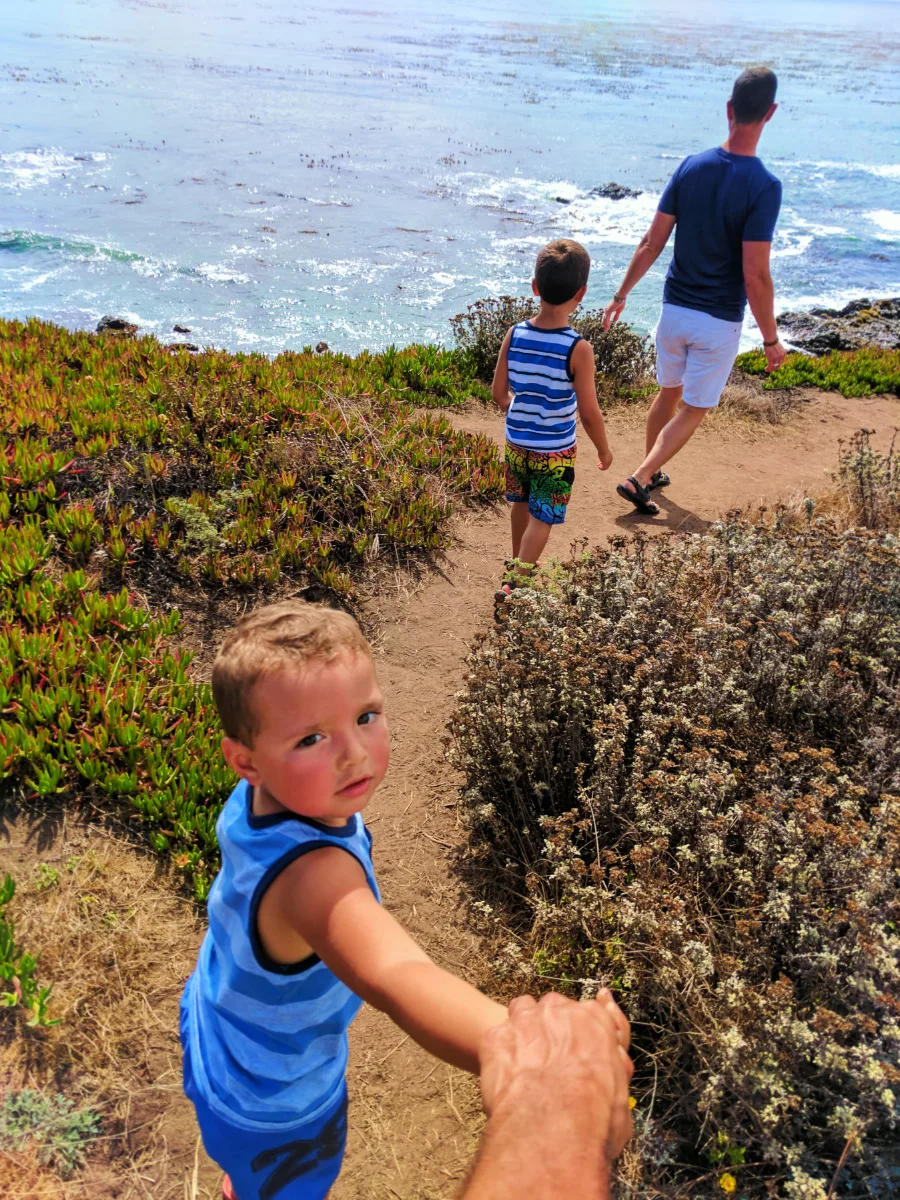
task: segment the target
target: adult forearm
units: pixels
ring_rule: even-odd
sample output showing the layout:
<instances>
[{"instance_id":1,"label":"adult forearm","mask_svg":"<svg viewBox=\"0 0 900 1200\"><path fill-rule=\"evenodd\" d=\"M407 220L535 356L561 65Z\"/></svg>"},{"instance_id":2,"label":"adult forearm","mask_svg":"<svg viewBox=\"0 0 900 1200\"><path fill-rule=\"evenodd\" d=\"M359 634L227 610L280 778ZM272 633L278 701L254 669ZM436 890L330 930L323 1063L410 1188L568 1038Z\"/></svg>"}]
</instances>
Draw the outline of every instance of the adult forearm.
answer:
<instances>
[{"instance_id":1,"label":"adult forearm","mask_svg":"<svg viewBox=\"0 0 900 1200\"><path fill-rule=\"evenodd\" d=\"M620 286L617 292L618 296L623 297L627 296L655 262L662 250L654 248L646 234L637 247Z\"/></svg>"},{"instance_id":2,"label":"adult forearm","mask_svg":"<svg viewBox=\"0 0 900 1200\"><path fill-rule=\"evenodd\" d=\"M474 1073L479 1072L478 1045L489 1028L507 1020L506 1007L491 1000L469 984L431 962L407 962L399 965L386 973L380 995L370 997L371 1001L429 1052L444 1061Z\"/></svg>"},{"instance_id":3,"label":"adult forearm","mask_svg":"<svg viewBox=\"0 0 900 1200\"><path fill-rule=\"evenodd\" d=\"M531 1087L524 1078L516 1094L490 1116L476 1162L458 1200L575 1200L609 1200L609 1166L604 1152L609 1120L608 1106L590 1080L573 1080L569 1087Z\"/></svg>"},{"instance_id":4,"label":"adult forearm","mask_svg":"<svg viewBox=\"0 0 900 1200\"><path fill-rule=\"evenodd\" d=\"M771 341L777 337L777 327L774 315L774 287L771 275L761 276L749 276L745 278L745 285L749 304L764 341Z\"/></svg>"}]
</instances>

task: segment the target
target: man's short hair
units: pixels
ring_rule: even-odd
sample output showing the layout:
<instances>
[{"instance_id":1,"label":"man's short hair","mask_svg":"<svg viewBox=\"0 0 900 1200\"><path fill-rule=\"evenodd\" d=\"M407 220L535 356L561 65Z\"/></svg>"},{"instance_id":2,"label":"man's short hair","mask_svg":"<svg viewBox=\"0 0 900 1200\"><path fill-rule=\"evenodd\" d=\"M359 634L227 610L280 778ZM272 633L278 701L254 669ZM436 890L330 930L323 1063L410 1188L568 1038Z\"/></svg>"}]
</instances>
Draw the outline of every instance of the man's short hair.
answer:
<instances>
[{"instance_id":1,"label":"man's short hair","mask_svg":"<svg viewBox=\"0 0 900 1200\"><path fill-rule=\"evenodd\" d=\"M328 662L346 652L371 656L371 649L356 621L345 612L294 599L257 608L241 618L225 637L218 651L212 670L213 697L226 735L252 747L254 738L259 731L259 721L252 702L254 688L266 674L302 669L312 662Z\"/></svg>"},{"instance_id":2,"label":"man's short hair","mask_svg":"<svg viewBox=\"0 0 900 1200\"><path fill-rule=\"evenodd\" d=\"M538 253L535 270L535 278L541 299L552 305L562 304L570 300L587 282L590 269L590 258L584 246L570 239L559 239L548 244Z\"/></svg>"},{"instance_id":3,"label":"man's short hair","mask_svg":"<svg viewBox=\"0 0 900 1200\"><path fill-rule=\"evenodd\" d=\"M763 65L745 69L734 83L731 98L735 120L741 124L753 124L763 120L774 102L777 88L777 79L773 71Z\"/></svg>"}]
</instances>

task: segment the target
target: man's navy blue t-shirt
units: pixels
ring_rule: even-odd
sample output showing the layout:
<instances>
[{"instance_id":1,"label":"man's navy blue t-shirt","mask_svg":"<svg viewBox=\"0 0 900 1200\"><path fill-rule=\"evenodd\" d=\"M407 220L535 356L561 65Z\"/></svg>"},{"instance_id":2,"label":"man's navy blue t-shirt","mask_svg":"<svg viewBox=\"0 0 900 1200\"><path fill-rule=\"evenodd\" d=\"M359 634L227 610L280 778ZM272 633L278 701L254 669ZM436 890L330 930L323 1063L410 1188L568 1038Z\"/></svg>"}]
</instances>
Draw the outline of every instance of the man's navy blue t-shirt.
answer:
<instances>
[{"instance_id":1,"label":"man's navy blue t-shirt","mask_svg":"<svg viewBox=\"0 0 900 1200\"><path fill-rule=\"evenodd\" d=\"M668 271L664 292L664 303L700 310L720 319L735 322L743 321L746 296L743 274L742 242L771 242L781 203L782 185L755 156L737 155L718 147L686 158L675 171L660 200L659 211L676 217L674 255Z\"/></svg>"}]
</instances>

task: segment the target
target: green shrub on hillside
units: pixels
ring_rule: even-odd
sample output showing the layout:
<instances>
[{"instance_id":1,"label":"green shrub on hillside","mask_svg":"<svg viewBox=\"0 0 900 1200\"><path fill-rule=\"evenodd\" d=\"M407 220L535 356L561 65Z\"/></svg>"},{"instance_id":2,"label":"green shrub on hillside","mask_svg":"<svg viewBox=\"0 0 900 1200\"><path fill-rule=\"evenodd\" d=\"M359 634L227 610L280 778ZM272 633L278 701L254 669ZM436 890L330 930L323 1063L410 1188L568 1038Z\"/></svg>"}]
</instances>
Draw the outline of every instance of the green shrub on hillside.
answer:
<instances>
[{"instance_id":1,"label":"green shrub on hillside","mask_svg":"<svg viewBox=\"0 0 900 1200\"><path fill-rule=\"evenodd\" d=\"M644 395L656 386L653 376L654 352L648 337L635 333L631 326L620 322L604 332L602 310L577 311L570 325L592 344L595 355L598 395L607 401ZM498 354L505 335L511 325L533 317L538 312L538 302L532 297L501 296L477 301L467 307L466 312L450 318L459 350L463 353L479 378L488 381L492 379Z\"/></svg>"},{"instance_id":2,"label":"green shrub on hillside","mask_svg":"<svg viewBox=\"0 0 900 1200\"><path fill-rule=\"evenodd\" d=\"M456 432L444 418L401 402L413 392L417 403L454 401L459 356L425 347L360 356L288 354L271 362L259 356L173 353L151 338L136 340L77 334L35 322L0 322L0 411L7 437L0 451L0 781L46 804L68 796L132 822L157 852L169 852L202 900L218 865L214 820L234 781L219 754L220 729L208 690L190 679L191 656L174 648L181 624L176 610L148 611L145 597L166 604L176 586L190 597L227 588L271 589L281 581L347 599L366 565L387 552L391 562L444 545L452 500L486 501L501 495L502 477L495 446L486 439Z\"/></svg>"},{"instance_id":3,"label":"green shrub on hillside","mask_svg":"<svg viewBox=\"0 0 900 1200\"><path fill-rule=\"evenodd\" d=\"M813 387L837 391L846 397L857 397L875 394L900 394L900 351L872 348L853 351L836 351L821 357L811 357L798 353L789 353L781 368L769 375L763 387L768 390L795 387ZM752 375L766 375L766 360L763 350L755 350L737 356L736 368Z\"/></svg>"},{"instance_id":4,"label":"green shrub on hillside","mask_svg":"<svg viewBox=\"0 0 900 1200\"><path fill-rule=\"evenodd\" d=\"M351 594L353 572L377 556L430 552L444 544L451 499L490 500L501 495L501 471L494 447L487 439L459 433L440 415L417 411L405 402L456 403L460 356L426 346L357 357L287 353L276 359L211 352L194 357L165 348L153 339L117 339L77 334L33 321L0 323L0 415L10 440L0 454L0 522L38 518L54 541L54 554L68 567L102 571L107 586L139 585L164 594L175 584L272 588L285 576L345 598Z\"/></svg>"},{"instance_id":5,"label":"green shrub on hillside","mask_svg":"<svg viewBox=\"0 0 900 1200\"><path fill-rule=\"evenodd\" d=\"M176 611L157 617L132 603L125 589L114 595L102 595L81 570L64 574L42 568L52 549L35 521L0 532L0 562L19 561L20 575L0 588L0 775L45 802L75 796L104 812L115 812L132 821L157 852L171 851L200 899L204 899L218 862L214 820L234 780L218 752L221 732L208 688L196 685L189 677L190 655L165 648L181 626Z\"/></svg>"},{"instance_id":6,"label":"green shrub on hillside","mask_svg":"<svg viewBox=\"0 0 900 1200\"><path fill-rule=\"evenodd\" d=\"M839 530L812 518L804 528L728 521L707 534L624 543L592 551L506 603L503 620L477 643L453 721L452 757L466 777L461 799L473 831L469 862L482 901L494 906L501 930L516 927L522 942L503 937L515 983L579 991L600 981L613 987L635 1025L640 1164L630 1177L634 1187L687 1195L728 1167L743 1195L762 1196L780 1180L790 1200L823 1200L845 1145L855 1190L886 1199L895 1182L900 1056L900 548L892 533Z\"/></svg>"}]
</instances>

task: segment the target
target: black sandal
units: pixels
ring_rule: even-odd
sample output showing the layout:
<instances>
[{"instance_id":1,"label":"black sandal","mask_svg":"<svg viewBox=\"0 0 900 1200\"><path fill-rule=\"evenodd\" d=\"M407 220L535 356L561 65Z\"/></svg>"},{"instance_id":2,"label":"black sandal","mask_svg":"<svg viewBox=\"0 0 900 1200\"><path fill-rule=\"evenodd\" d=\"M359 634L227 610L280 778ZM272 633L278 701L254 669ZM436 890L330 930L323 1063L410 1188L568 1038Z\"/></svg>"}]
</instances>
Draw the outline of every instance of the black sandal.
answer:
<instances>
[{"instance_id":1,"label":"black sandal","mask_svg":"<svg viewBox=\"0 0 900 1200\"><path fill-rule=\"evenodd\" d=\"M660 511L659 506L651 499L649 489L645 487L634 477L628 477L627 482L633 485L634 491L629 490L623 483L616 486L617 493L632 504L637 510L646 515L657 515Z\"/></svg>"},{"instance_id":2,"label":"black sandal","mask_svg":"<svg viewBox=\"0 0 900 1200\"><path fill-rule=\"evenodd\" d=\"M651 478L647 488L648 491L669 486L672 481L666 472L662 470L658 470Z\"/></svg>"}]
</instances>

